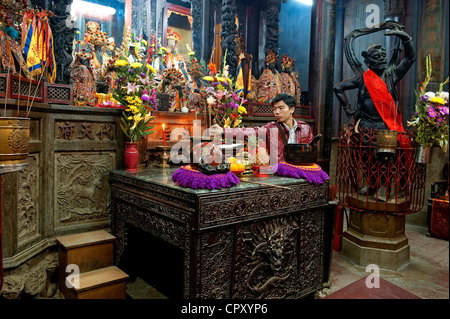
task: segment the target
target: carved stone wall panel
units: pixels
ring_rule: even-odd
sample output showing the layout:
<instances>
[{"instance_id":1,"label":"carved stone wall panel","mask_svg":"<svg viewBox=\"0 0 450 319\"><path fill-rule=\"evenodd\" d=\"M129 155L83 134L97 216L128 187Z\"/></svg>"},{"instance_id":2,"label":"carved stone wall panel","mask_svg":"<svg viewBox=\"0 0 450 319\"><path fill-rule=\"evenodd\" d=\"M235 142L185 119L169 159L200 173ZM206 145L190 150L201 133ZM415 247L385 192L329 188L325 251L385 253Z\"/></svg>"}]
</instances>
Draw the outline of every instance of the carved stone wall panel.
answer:
<instances>
[{"instance_id":1,"label":"carved stone wall panel","mask_svg":"<svg viewBox=\"0 0 450 319\"><path fill-rule=\"evenodd\" d=\"M108 172L114 167L115 159L115 154L112 152L105 152L101 153L90 153L86 154L76 153L54 153L54 166L54 224L55 228L64 227L74 223L80 224L109 218L110 212L110 187L108 181Z\"/></svg>"},{"instance_id":2,"label":"carved stone wall panel","mask_svg":"<svg viewBox=\"0 0 450 319\"><path fill-rule=\"evenodd\" d=\"M307 185L293 186L291 190L279 189L281 190L260 190L233 194L232 199L230 195L203 198L199 200L200 209L205 213L200 216L200 228L205 228L233 222L240 221L251 218L266 217L298 211L299 209L303 210L320 205L327 205L326 200L328 192L328 184L320 186Z\"/></svg>"},{"instance_id":3,"label":"carved stone wall panel","mask_svg":"<svg viewBox=\"0 0 450 319\"><path fill-rule=\"evenodd\" d=\"M26 161L28 165L26 170L21 171L18 176L18 204L17 208L18 212L17 223L17 243L19 247L23 246L40 237L39 230L39 223L40 197L41 191L39 182L41 178L39 169L40 165L40 153L33 153L28 156Z\"/></svg>"},{"instance_id":4,"label":"carved stone wall panel","mask_svg":"<svg viewBox=\"0 0 450 319\"><path fill-rule=\"evenodd\" d=\"M199 298L204 299L230 299L230 287L233 264L233 254L235 234L234 228L222 230L204 234L201 237L200 244L201 258L199 258L197 268L199 272L198 276L199 280L200 294Z\"/></svg>"}]
</instances>

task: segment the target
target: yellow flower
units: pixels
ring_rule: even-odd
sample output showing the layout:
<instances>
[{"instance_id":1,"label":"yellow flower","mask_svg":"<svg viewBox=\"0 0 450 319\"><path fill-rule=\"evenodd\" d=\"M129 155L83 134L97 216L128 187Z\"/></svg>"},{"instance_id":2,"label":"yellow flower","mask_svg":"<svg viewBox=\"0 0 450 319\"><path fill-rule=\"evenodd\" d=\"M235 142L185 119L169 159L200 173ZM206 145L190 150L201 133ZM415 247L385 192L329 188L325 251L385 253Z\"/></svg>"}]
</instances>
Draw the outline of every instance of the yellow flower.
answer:
<instances>
[{"instance_id":1,"label":"yellow flower","mask_svg":"<svg viewBox=\"0 0 450 319\"><path fill-rule=\"evenodd\" d=\"M136 106L132 105L130 107L131 111L135 114L139 112L138 108Z\"/></svg>"},{"instance_id":2,"label":"yellow flower","mask_svg":"<svg viewBox=\"0 0 450 319\"><path fill-rule=\"evenodd\" d=\"M194 53L196 52L192 51L187 54L190 56L192 56L196 54Z\"/></svg>"},{"instance_id":3,"label":"yellow flower","mask_svg":"<svg viewBox=\"0 0 450 319\"><path fill-rule=\"evenodd\" d=\"M146 64L146 67L154 74L152 75L156 75L156 71L150 64Z\"/></svg>"},{"instance_id":4,"label":"yellow flower","mask_svg":"<svg viewBox=\"0 0 450 319\"><path fill-rule=\"evenodd\" d=\"M241 114L247 114L246 109L245 107L241 106L238 107L238 112Z\"/></svg>"},{"instance_id":5,"label":"yellow flower","mask_svg":"<svg viewBox=\"0 0 450 319\"><path fill-rule=\"evenodd\" d=\"M212 81L215 79L211 76L206 76L202 78L205 80L208 81Z\"/></svg>"},{"instance_id":6,"label":"yellow flower","mask_svg":"<svg viewBox=\"0 0 450 319\"><path fill-rule=\"evenodd\" d=\"M221 82L225 82L227 80L223 77L217 77L217 80Z\"/></svg>"},{"instance_id":7,"label":"yellow flower","mask_svg":"<svg viewBox=\"0 0 450 319\"><path fill-rule=\"evenodd\" d=\"M128 61L126 60L118 60L115 62L115 66L126 66L128 63Z\"/></svg>"},{"instance_id":8,"label":"yellow flower","mask_svg":"<svg viewBox=\"0 0 450 319\"><path fill-rule=\"evenodd\" d=\"M432 102L437 103L443 105L445 105L445 100L439 97L434 97L429 100Z\"/></svg>"},{"instance_id":9,"label":"yellow flower","mask_svg":"<svg viewBox=\"0 0 450 319\"><path fill-rule=\"evenodd\" d=\"M141 114L140 113L135 115L134 114L133 120L134 118L134 123L132 127L131 126L130 130L134 130L139 122L143 119Z\"/></svg>"},{"instance_id":10,"label":"yellow flower","mask_svg":"<svg viewBox=\"0 0 450 319\"><path fill-rule=\"evenodd\" d=\"M134 68L138 68L142 67L142 63L136 62L135 62L131 64L131 67Z\"/></svg>"},{"instance_id":11,"label":"yellow flower","mask_svg":"<svg viewBox=\"0 0 450 319\"><path fill-rule=\"evenodd\" d=\"M225 119L224 120L224 128L229 128L232 120L230 119L232 118L227 118Z\"/></svg>"},{"instance_id":12,"label":"yellow flower","mask_svg":"<svg viewBox=\"0 0 450 319\"><path fill-rule=\"evenodd\" d=\"M167 48L163 47L161 47L161 50L165 52L167 51Z\"/></svg>"},{"instance_id":13,"label":"yellow flower","mask_svg":"<svg viewBox=\"0 0 450 319\"><path fill-rule=\"evenodd\" d=\"M146 123L150 120L152 116L151 112L147 113L144 117L144 122Z\"/></svg>"}]
</instances>

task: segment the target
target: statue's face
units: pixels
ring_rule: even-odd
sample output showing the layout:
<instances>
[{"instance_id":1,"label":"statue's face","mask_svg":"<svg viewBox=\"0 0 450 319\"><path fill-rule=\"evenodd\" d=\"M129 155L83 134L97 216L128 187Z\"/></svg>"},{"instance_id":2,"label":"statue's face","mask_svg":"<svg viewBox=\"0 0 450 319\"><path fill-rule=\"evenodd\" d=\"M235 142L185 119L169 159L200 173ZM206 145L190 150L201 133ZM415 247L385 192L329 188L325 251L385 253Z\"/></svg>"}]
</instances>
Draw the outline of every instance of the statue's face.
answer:
<instances>
[{"instance_id":1,"label":"statue's face","mask_svg":"<svg viewBox=\"0 0 450 319\"><path fill-rule=\"evenodd\" d=\"M383 48L374 48L368 52L368 55L365 60L366 65L371 69L380 70L378 69L383 69L387 68L387 59L386 50Z\"/></svg>"}]
</instances>

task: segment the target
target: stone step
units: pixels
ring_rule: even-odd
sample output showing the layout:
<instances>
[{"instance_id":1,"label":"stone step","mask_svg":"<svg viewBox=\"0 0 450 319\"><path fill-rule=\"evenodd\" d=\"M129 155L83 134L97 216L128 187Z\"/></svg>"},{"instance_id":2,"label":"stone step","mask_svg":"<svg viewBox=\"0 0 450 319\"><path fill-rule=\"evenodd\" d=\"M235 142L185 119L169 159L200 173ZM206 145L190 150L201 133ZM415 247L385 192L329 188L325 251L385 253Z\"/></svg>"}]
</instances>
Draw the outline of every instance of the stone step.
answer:
<instances>
[{"instance_id":1,"label":"stone step","mask_svg":"<svg viewBox=\"0 0 450 319\"><path fill-rule=\"evenodd\" d=\"M61 273L65 278L65 269L67 265L74 264L78 266L80 273L86 272L114 265L113 264L113 249L115 237L104 230L100 230L98 231L88 232L57 237L60 262L60 269Z\"/></svg>"},{"instance_id":2,"label":"stone step","mask_svg":"<svg viewBox=\"0 0 450 319\"><path fill-rule=\"evenodd\" d=\"M126 299L126 289L129 276L121 270L115 266L111 266L79 274L79 287L75 286L75 282L73 282L74 286L73 288L69 289L63 294L66 299Z\"/></svg>"}]
</instances>

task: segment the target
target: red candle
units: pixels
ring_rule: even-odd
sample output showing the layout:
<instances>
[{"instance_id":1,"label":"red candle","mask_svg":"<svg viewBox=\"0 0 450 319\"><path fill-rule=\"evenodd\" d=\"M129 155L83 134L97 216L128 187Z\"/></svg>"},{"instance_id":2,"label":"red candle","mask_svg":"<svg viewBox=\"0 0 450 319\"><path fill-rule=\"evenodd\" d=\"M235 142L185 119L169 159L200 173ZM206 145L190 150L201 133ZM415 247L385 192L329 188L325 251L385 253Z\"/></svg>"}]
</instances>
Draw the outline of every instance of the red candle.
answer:
<instances>
[{"instance_id":1,"label":"red candle","mask_svg":"<svg viewBox=\"0 0 450 319\"><path fill-rule=\"evenodd\" d=\"M165 128L165 124L162 124L162 128L163 140L163 145L165 148L166 144L166 139Z\"/></svg>"}]
</instances>

